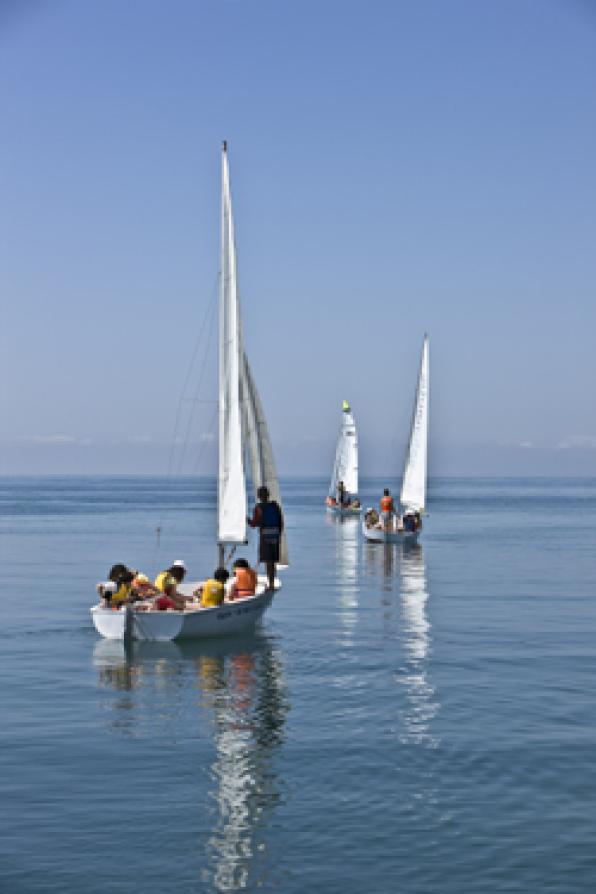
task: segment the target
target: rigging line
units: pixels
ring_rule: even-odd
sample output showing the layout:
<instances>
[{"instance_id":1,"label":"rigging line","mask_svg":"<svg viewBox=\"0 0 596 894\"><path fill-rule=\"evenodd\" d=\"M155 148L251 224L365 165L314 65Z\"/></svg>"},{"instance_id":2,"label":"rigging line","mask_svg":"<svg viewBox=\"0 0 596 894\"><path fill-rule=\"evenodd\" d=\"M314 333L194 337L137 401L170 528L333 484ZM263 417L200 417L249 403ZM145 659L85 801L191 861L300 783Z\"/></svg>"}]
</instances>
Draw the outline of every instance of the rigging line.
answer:
<instances>
[{"instance_id":1,"label":"rigging line","mask_svg":"<svg viewBox=\"0 0 596 894\"><path fill-rule=\"evenodd\" d=\"M198 469L206 447L207 443L211 443L206 440L204 440L201 445L198 455L192 470L191 475L194 476L198 474ZM216 406L211 418L209 425L207 434L209 435L212 433L214 426L218 413L218 406Z\"/></svg>"},{"instance_id":2,"label":"rigging line","mask_svg":"<svg viewBox=\"0 0 596 894\"><path fill-rule=\"evenodd\" d=\"M172 489L172 476L177 435L180 423L180 418L186 392L205 332L209 320L209 331L211 331L214 309L217 305L217 301L219 286L219 273L211 292L211 296L206 306L191 359L180 395L177 407L172 440L170 448L166 478L166 493L170 497ZM162 508L158 520L156 531L156 540L153 559L154 569L157 566L161 549L161 534L163 530L166 512L171 511L171 507Z\"/></svg>"},{"instance_id":3,"label":"rigging line","mask_svg":"<svg viewBox=\"0 0 596 894\"><path fill-rule=\"evenodd\" d=\"M207 304L191 359L180 394L175 418L174 429L168 464L168 477L171 475L173 466L176 442L182 409L187 389L195 364L207 326L211 331L213 312L214 314L215 299L217 296L218 282L212 291L211 297Z\"/></svg>"},{"instance_id":4,"label":"rigging line","mask_svg":"<svg viewBox=\"0 0 596 894\"><path fill-rule=\"evenodd\" d=\"M182 449L180 459L178 466L178 474L182 474L187 449L190 438L190 434L196 410L197 403L199 403L199 399L193 399L188 417L185 436L182 443ZM200 394L206 370L209 353L206 349L203 354L203 362L199 372L199 377L195 392L196 396ZM207 344L209 344L209 339L213 329L215 315L216 301L212 305L212 310L209 322L208 337Z\"/></svg>"}]
</instances>

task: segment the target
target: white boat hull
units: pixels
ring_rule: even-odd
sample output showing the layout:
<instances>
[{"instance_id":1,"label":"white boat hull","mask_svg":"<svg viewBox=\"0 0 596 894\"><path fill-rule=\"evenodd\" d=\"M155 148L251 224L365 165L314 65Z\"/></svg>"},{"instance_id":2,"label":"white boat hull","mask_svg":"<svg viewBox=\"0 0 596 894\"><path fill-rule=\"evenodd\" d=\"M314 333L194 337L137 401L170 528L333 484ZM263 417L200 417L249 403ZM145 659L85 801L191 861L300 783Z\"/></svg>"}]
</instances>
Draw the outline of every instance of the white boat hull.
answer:
<instances>
[{"instance_id":1,"label":"white boat hull","mask_svg":"<svg viewBox=\"0 0 596 894\"><path fill-rule=\"evenodd\" d=\"M233 635L250 632L261 619L273 598L275 591L265 589L265 585L260 581L255 596L209 608L180 611L132 611L132 638L136 640L149 641L167 641L183 639L209 638ZM97 631L106 639L124 640L126 611L107 608L96 605L91 608L91 615ZM276 590L281 586L276 579Z\"/></svg>"},{"instance_id":2,"label":"white boat hull","mask_svg":"<svg viewBox=\"0 0 596 894\"><path fill-rule=\"evenodd\" d=\"M387 543L391 544L402 543L412 543L416 542L420 533L420 530L414 532L401 530L387 530L374 526L368 527L363 521L363 532L366 539L371 542L378 543Z\"/></svg>"}]
</instances>

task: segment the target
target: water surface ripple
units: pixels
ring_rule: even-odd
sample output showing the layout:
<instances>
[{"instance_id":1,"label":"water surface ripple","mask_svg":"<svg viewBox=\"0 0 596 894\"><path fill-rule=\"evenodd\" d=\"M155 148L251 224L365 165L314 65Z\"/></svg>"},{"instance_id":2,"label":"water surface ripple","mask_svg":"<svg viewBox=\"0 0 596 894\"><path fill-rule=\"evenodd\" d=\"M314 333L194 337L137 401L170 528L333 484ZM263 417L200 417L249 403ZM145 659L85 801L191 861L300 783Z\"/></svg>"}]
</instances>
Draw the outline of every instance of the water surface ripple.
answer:
<instances>
[{"instance_id":1,"label":"water surface ripple","mask_svg":"<svg viewBox=\"0 0 596 894\"><path fill-rule=\"evenodd\" d=\"M3 684L0 762L0 891L108 894L241 891L445 894L546 891L561 894L596 890L596 567L596 480L450 479L431 481L428 519L420 546L387 548L362 542L358 521L327 518L322 505L327 482L315 479L285 481L287 523L293 565L262 627L254 636L207 643L134 644L132 648L98 639L87 616L95 583L113 562L125 561L150 573L183 556L196 577L213 570L215 484L202 478L0 478L0 520L3 586L0 664ZM386 481L365 481L365 503L375 500Z\"/></svg>"}]
</instances>

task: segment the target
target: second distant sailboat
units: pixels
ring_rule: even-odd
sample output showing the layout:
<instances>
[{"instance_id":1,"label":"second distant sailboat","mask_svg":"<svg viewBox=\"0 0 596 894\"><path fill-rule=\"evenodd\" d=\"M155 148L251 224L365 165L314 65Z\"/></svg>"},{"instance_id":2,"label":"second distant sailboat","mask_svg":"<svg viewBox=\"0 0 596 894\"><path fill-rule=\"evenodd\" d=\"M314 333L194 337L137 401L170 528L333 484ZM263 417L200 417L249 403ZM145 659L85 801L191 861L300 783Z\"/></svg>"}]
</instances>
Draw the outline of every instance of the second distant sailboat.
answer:
<instances>
[{"instance_id":1,"label":"second distant sailboat","mask_svg":"<svg viewBox=\"0 0 596 894\"><path fill-rule=\"evenodd\" d=\"M358 441L355 421L348 401L344 401L342 407L342 420L336 448L335 460L326 505L328 511L336 515L343 516L358 515L362 509L358 496Z\"/></svg>"},{"instance_id":2,"label":"second distant sailboat","mask_svg":"<svg viewBox=\"0 0 596 894\"><path fill-rule=\"evenodd\" d=\"M409 439L406 456L400 497L401 515L397 514L387 489L381 503L381 517L375 509L367 510L363 523L363 534L368 541L383 543L393 543L416 540L422 527L422 515L425 509L426 497L428 433L429 391L429 348L428 335L424 339ZM388 500L386 511L384 500Z\"/></svg>"}]
</instances>

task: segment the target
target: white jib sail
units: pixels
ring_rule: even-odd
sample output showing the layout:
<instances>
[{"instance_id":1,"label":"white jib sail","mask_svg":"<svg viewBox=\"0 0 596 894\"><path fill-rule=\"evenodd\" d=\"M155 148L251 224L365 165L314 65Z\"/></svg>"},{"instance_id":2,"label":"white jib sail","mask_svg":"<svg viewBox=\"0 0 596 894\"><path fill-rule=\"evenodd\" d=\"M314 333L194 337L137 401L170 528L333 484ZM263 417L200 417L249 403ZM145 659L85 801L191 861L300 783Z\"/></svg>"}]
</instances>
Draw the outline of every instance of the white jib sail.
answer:
<instances>
[{"instance_id":1,"label":"white jib sail","mask_svg":"<svg viewBox=\"0 0 596 894\"><path fill-rule=\"evenodd\" d=\"M348 402L344 401L342 409L342 421L338 438L334 465L330 485L330 496L335 497L338 483L342 481L348 495L355 497L358 492L358 442L355 421Z\"/></svg>"},{"instance_id":2,"label":"white jib sail","mask_svg":"<svg viewBox=\"0 0 596 894\"><path fill-rule=\"evenodd\" d=\"M225 142L222 154L222 213L219 329L219 464L218 487L218 540L219 544L243 542L246 538L246 489L243 456L240 392L241 359L243 353L238 289L236 252L226 146Z\"/></svg>"},{"instance_id":3,"label":"white jib sail","mask_svg":"<svg viewBox=\"0 0 596 894\"><path fill-rule=\"evenodd\" d=\"M429 386L429 347L428 336L425 335L423 345L421 361L409 440L406 457L400 500L404 510L422 511L425 507L426 491L427 465Z\"/></svg>"},{"instance_id":4,"label":"white jib sail","mask_svg":"<svg viewBox=\"0 0 596 894\"><path fill-rule=\"evenodd\" d=\"M272 447L262 405L246 355L244 353L241 377L241 390L245 441L247 446L251 467L252 480L255 496L259 487L264 486L268 488L271 499L277 501L283 511L279 484ZM286 535L283 531L280 544L280 564L289 565Z\"/></svg>"}]
</instances>

